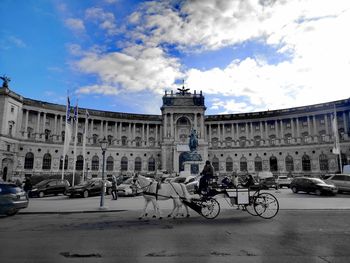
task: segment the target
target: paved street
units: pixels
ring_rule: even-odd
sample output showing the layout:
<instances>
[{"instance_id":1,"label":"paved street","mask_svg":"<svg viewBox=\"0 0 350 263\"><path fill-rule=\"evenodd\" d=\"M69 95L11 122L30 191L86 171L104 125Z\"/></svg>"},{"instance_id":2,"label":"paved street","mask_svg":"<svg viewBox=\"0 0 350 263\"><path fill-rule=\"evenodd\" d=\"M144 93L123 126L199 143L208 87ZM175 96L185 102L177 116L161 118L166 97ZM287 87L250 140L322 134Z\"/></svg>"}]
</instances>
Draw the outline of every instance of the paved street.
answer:
<instances>
[{"instance_id":1,"label":"paved street","mask_svg":"<svg viewBox=\"0 0 350 263\"><path fill-rule=\"evenodd\" d=\"M30 206L13 217L0 217L0 248L1 262L129 262L270 262L320 262L324 263L349 262L350 252L350 195L338 195L334 197L322 197L304 194L292 194L290 189L281 189L280 191L270 190L279 200L281 209L276 217L270 220L252 216L243 211L230 208L225 200L221 200L221 213L215 220L208 220L191 210L191 218L165 219L160 220L150 218L142 220L137 219L143 206L143 197L121 197L116 201L110 200L110 196L106 196L106 203L109 207L108 212L98 212L100 197L80 198L71 199L63 196L30 199ZM165 216L172 206L171 201L161 201L160 205Z\"/></svg>"}]
</instances>

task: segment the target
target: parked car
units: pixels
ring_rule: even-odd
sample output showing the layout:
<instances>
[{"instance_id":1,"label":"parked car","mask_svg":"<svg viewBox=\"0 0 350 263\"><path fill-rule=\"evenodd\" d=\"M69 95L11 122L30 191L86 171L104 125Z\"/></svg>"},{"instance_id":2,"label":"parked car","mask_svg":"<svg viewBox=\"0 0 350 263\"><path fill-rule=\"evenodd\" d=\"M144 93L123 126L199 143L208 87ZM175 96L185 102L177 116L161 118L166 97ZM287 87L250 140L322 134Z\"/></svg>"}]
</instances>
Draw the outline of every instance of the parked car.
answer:
<instances>
[{"instance_id":1,"label":"parked car","mask_svg":"<svg viewBox=\"0 0 350 263\"><path fill-rule=\"evenodd\" d=\"M133 178L130 178L124 181L124 182L117 186L117 194L123 196L134 196L142 193L142 189L138 188L134 185L133 184Z\"/></svg>"},{"instance_id":2,"label":"parked car","mask_svg":"<svg viewBox=\"0 0 350 263\"><path fill-rule=\"evenodd\" d=\"M8 216L14 215L21 209L28 207L28 203L29 203L27 195L21 188L12 183L0 182L0 214L10 215Z\"/></svg>"},{"instance_id":3,"label":"parked car","mask_svg":"<svg viewBox=\"0 0 350 263\"><path fill-rule=\"evenodd\" d=\"M99 195L101 194L101 191L102 179L98 178L94 178L77 185L68 189L67 194L69 197L80 196L86 198L90 196ZM111 190L112 183L106 180L106 194L111 194L112 188Z\"/></svg>"},{"instance_id":4,"label":"parked car","mask_svg":"<svg viewBox=\"0 0 350 263\"><path fill-rule=\"evenodd\" d=\"M308 193L314 193L317 195L328 194L335 195L338 191L337 187L333 184L328 184L322 180L318 178L299 177L294 179L293 179L290 185L290 187L293 192L293 193L297 193L300 191Z\"/></svg>"},{"instance_id":5,"label":"parked car","mask_svg":"<svg viewBox=\"0 0 350 263\"><path fill-rule=\"evenodd\" d=\"M48 179L40 182L33 186L33 188L30 192L30 196L44 197L46 195L51 195L66 194L68 189L70 185L68 181L67 180L55 179Z\"/></svg>"},{"instance_id":6,"label":"parked car","mask_svg":"<svg viewBox=\"0 0 350 263\"><path fill-rule=\"evenodd\" d=\"M290 186L290 182L291 184L292 179L286 176L278 176L277 180L276 181L279 187L281 188L285 187L289 188Z\"/></svg>"},{"instance_id":7,"label":"parked car","mask_svg":"<svg viewBox=\"0 0 350 263\"><path fill-rule=\"evenodd\" d=\"M334 174L327 177L328 178L324 181L330 184L334 184L338 189L339 194L340 193L344 191L350 191L350 175L348 174Z\"/></svg>"},{"instance_id":8,"label":"parked car","mask_svg":"<svg viewBox=\"0 0 350 263\"><path fill-rule=\"evenodd\" d=\"M268 177L260 180L260 185L262 189L266 189L273 188L277 189L278 188L277 183L274 177Z\"/></svg>"}]
</instances>

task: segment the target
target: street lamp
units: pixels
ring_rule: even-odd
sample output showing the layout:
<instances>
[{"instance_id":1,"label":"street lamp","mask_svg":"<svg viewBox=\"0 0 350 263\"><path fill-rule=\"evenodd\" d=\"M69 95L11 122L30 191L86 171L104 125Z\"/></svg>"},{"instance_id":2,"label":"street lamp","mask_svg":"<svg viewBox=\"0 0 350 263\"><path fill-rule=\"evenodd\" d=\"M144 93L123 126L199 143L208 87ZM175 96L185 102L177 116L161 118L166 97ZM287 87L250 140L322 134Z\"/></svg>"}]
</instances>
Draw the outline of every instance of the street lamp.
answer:
<instances>
[{"instance_id":1,"label":"street lamp","mask_svg":"<svg viewBox=\"0 0 350 263\"><path fill-rule=\"evenodd\" d=\"M104 168L105 166L105 153L107 149L108 145L108 142L104 136L103 140L100 141L100 145L102 152L103 157L102 168L102 180L101 193L100 206L100 210L105 210L108 208L104 206L104 203L105 187Z\"/></svg>"}]
</instances>

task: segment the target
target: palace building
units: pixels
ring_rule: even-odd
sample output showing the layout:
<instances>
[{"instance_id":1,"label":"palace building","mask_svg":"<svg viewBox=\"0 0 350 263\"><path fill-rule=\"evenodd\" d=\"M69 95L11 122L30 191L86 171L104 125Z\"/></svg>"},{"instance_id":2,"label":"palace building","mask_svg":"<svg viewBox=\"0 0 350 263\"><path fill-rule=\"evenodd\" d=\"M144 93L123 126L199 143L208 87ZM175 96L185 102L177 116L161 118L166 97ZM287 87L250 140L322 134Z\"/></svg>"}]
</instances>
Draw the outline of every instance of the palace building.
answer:
<instances>
[{"instance_id":1,"label":"palace building","mask_svg":"<svg viewBox=\"0 0 350 263\"><path fill-rule=\"evenodd\" d=\"M79 109L76 162L74 164L73 139L65 160L65 170L70 174L76 168L76 174L81 175L85 163L87 177L102 177L102 152L98 141L106 137L110 144L106 152L105 169L107 176L133 173L152 174L159 170L166 170L170 173L179 173L183 168L183 155L188 149L188 141L192 129L196 130L198 141L197 151L202 157L203 161L211 160L216 172L222 175L233 172L242 173L256 173L260 171L270 171L276 175L285 174L292 176L318 176L339 171L339 155L332 152L335 137L332 126L333 113L335 108L340 141L341 159L343 165L350 163L350 138L349 134L350 106L350 99L300 107L268 111L219 115L206 115L205 99L202 93L182 88L179 92L165 92L159 115L135 114L88 109L89 112L85 161L83 155L83 135L85 124L85 109ZM63 163L63 147L66 112L66 106L25 98L9 89L7 85L0 88L0 175L3 180L12 180L32 175L52 176L61 174Z\"/></svg>"}]
</instances>

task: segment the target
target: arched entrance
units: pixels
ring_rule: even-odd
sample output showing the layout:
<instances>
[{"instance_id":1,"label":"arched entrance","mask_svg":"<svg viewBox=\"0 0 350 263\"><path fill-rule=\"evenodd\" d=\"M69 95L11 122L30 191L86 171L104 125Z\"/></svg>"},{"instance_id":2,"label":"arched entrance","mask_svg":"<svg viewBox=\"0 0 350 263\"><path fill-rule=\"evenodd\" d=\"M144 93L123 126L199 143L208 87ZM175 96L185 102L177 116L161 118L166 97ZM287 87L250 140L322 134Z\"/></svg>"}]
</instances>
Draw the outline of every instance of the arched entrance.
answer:
<instances>
[{"instance_id":1,"label":"arched entrance","mask_svg":"<svg viewBox=\"0 0 350 263\"><path fill-rule=\"evenodd\" d=\"M3 181L6 181L11 180L11 177L13 169L13 160L8 158L6 158L2 160L2 177Z\"/></svg>"}]
</instances>

